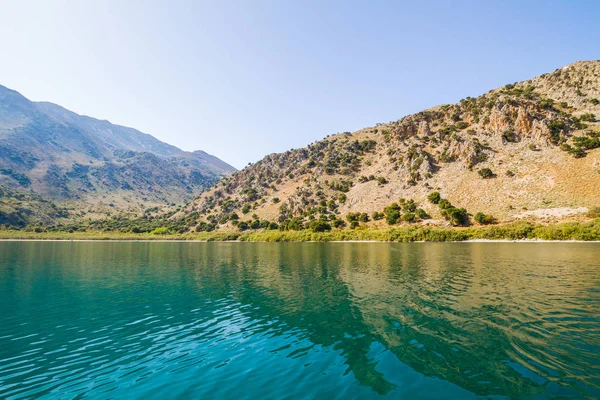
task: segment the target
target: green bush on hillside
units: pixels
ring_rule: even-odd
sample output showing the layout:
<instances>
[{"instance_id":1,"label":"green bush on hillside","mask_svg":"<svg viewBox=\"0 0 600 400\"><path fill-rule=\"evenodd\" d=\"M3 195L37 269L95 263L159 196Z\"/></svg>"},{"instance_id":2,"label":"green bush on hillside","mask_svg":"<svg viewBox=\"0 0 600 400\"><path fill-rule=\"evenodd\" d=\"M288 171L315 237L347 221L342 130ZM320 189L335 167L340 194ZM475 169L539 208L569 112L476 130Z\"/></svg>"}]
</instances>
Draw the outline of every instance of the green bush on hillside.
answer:
<instances>
[{"instance_id":1,"label":"green bush on hillside","mask_svg":"<svg viewBox=\"0 0 600 400\"><path fill-rule=\"evenodd\" d=\"M396 203L392 203L392 204L384 208L385 219L386 219L387 224L392 225L396 224L399 220L401 216L400 210L400 206Z\"/></svg>"},{"instance_id":2,"label":"green bush on hillside","mask_svg":"<svg viewBox=\"0 0 600 400\"><path fill-rule=\"evenodd\" d=\"M331 226L330 224L324 221L318 220L314 220L316 221L312 221L309 225L309 229L314 232L323 232L330 231L332 227Z\"/></svg>"},{"instance_id":3,"label":"green bush on hillside","mask_svg":"<svg viewBox=\"0 0 600 400\"><path fill-rule=\"evenodd\" d=\"M490 168L483 168L478 170L478 174L484 179L488 179L493 177L494 175L494 174Z\"/></svg>"},{"instance_id":4,"label":"green bush on hillside","mask_svg":"<svg viewBox=\"0 0 600 400\"><path fill-rule=\"evenodd\" d=\"M447 209L452 207L452 204L446 199L440 199L438 203L438 206L440 210L442 210Z\"/></svg>"},{"instance_id":5,"label":"green bush on hillside","mask_svg":"<svg viewBox=\"0 0 600 400\"><path fill-rule=\"evenodd\" d=\"M441 211L442 216L454 226L464 226L469 224L467 209L454 207L450 207L442 210Z\"/></svg>"},{"instance_id":6,"label":"green bush on hillside","mask_svg":"<svg viewBox=\"0 0 600 400\"><path fill-rule=\"evenodd\" d=\"M492 224L496 223L496 219L493 217L480 212L479 212L474 215L474 220L478 223L482 225L485 225Z\"/></svg>"},{"instance_id":7,"label":"green bush on hillside","mask_svg":"<svg viewBox=\"0 0 600 400\"><path fill-rule=\"evenodd\" d=\"M441 197L440 193L436 191L437 192L433 192L428 195L428 200L433 204L437 204L440 202L441 198Z\"/></svg>"}]
</instances>

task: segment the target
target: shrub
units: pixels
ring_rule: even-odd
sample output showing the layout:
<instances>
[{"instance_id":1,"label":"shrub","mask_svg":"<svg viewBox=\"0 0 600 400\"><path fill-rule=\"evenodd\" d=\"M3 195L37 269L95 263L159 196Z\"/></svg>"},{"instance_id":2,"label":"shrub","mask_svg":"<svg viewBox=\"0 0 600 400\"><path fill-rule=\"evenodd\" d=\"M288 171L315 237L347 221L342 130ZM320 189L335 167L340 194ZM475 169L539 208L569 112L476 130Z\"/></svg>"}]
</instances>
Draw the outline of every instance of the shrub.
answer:
<instances>
[{"instance_id":1,"label":"shrub","mask_svg":"<svg viewBox=\"0 0 600 400\"><path fill-rule=\"evenodd\" d=\"M273 203L276 204L280 202L280 199L278 197L274 197L272 200Z\"/></svg>"},{"instance_id":2,"label":"shrub","mask_svg":"<svg viewBox=\"0 0 600 400\"><path fill-rule=\"evenodd\" d=\"M360 224L359 222L355 220L356 221L352 221L350 225L350 228L353 229L357 228Z\"/></svg>"},{"instance_id":3,"label":"shrub","mask_svg":"<svg viewBox=\"0 0 600 400\"><path fill-rule=\"evenodd\" d=\"M418 208L415 213L417 217L423 220L432 218L423 210L424 209Z\"/></svg>"},{"instance_id":4,"label":"shrub","mask_svg":"<svg viewBox=\"0 0 600 400\"><path fill-rule=\"evenodd\" d=\"M356 213L352 212L346 215L346 220L349 222L358 221L360 216L360 213Z\"/></svg>"},{"instance_id":5,"label":"shrub","mask_svg":"<svg viewBox=\"0 0 600 400\"><path fill-rule=\"evenodd\" d=\"M437 204L440 202L441 198L441 197L440 193L436 191L437 192L433 192L428 195L428 200L433 204Z\"/></svg>"},{"instance_id":6,"label":"shrub","mask_svg":"<svg viewBox=\"0 0 600 400\"><path fill-rule=\"evenodd\" d=\"M593 98L589 100L590 103L594 105L596 105L600 104L600 100L596 98Z\"/></svg>"},{"instance_id":7,"label":"shrub","mask_svg":"<svg viewBox=\"0 0 600 400\"><path fill-rule=\"evenodd\" d=\"M562 132L565 128L566 126L564 122L559 120L552 120L547 123L547 127L548 127L551 134L551 142L557 146L560 142L560 137Z\"/></svg>"},{"instance_id":8,"label":"shrub","mask_svg":"<svg viewBox=\"0 0 600 400\"><path fill-rule=\"evenodd\" d=\"M596 116L594 114L590 113L583 113L579 118L580 121L593 122L597 121L596 120Z\"/></svg>"},{"instance_id":9,"label":"shrub","mask_svg":"<svg viewBox=\"0 0 600 400\"><path fill-rule=\"evenodd\" d=\"M377 181L379 185L384 185L388 183L388 181L385 177L381 176L377 178Z\"/></svg>"},{"instance_id":10,"label":"shrub","mask_svg":"<svg viewBox=\"0 0 600 400\"><path fill-rule=\"evenodd\" d=\"M446 199L440 199L438 203L438 206L440 209L441 210L447 209L452 207L452 204Z\"/></svg>"},{"instance_id":11,"label":"shrub","mask_svg":"<svg viewBox=\"0 0 600 400\"><path fill-rule=\"evenodd\" d=\"M250 228L255 230L260 228L261 226L260 221L256 219L254 219L250 224Z\"/></svg>"},{"instance_id":12,"label":"shrub","mask_svg":"<svg viewBox=\"0 0 600 400\"><path fill-rule=\"evenodd\" d=\"M406 202L406 203L403 204L403 211L406 212L414 213L416 211L417 207L413 199L411 199Z\"/></svg>"},{"instance_id":13,"label":"shrub","mask_svg":"<svg viewBox=\"0 0 600 400\"><path fill-rule=\"evenodd\" d=\"M580 147L584 149L590 150L595 148L600 147L600 138L596 137L582 136L578 136L580 137L574 137L573 139L573 143L576 147Z\"/></svg>"},{"instance_id":14,"label":"shrub","mask_svg":"<svg viewBox=\"0 0 600 400\"><path fill-rule=\"evenodd\" d=\"M474 220L480 224L485 225L496 223L496 219L493 217L480 212L479 212L474 215Z\"/></svg>"},{"instance_id":15,"label":"shrub","mask_svg":"<svg viewBox=\"0 0 600 400\"><path fill-rule=\"evenodd\" d=\"M600 207L593 207L588 211L587 216L591 218L600 218Z\"/></svg>"},{"instance_id":16,"label":"shrub","mask_svg":"<svg viewBox=\"0 0 600 400\"><path fill-rule=\"evenodd\" d=\"M361 213L359 216L358 220L361 222L369 222L369 217L367 213Z\"/></svg>"},{"instance_id":17,"label":"shrub","mask_svg":"<svg viewBox=\"0 0 600 400\"><path fill-rule=\"evenodd\" d=\"M554 100L550 99L542 99L539 104L540 106L540 107L548 109L552 108L554 104Z\"/></svg>"},{"instance_id":18,"label":"shrub","mask_svg":"<svg viewBox=\"0 0 600 400\"><path fill-rule=\"evenodd\" d=\"M159 227L150 232L151 234L156 235L166 235L171 233L168 227Z\"/></svg>"},{"instance_id":19,"label":"shrub","mask_svg":"<svg viewBox=\"0 0 600 400\"><path fill-rule=\"evenodd\" d=\"M505 130L502 135L502 139L507 142L513 143L517 143L519 140L518 136L514 131L510 130Z\"/></svg>"},{"instance_id":20,"label":"shrub","mask_svg":"<svg viewBox=\"0 0 600 400\"><path fill-rule=\"evenodd\" d=\"M203 221L202 221L196 226L195 231L198 232L209 232L214 230L215 228L216 227L212 224L207 223Z\"/></svg>"},{"instance_id":21,"label":"shrub","mask_svg":"<svg viewBox=\"0 0 600 400\"><path fill-rule=\"evenodd\" d=\"M506 175L510 177L514 177L515 175L515 173L511 170L507 170L506 173Z\"/></svg>"},{"instance_id":22,"label":"shrub","mask_svg":"<svg viewBox=\"0 0 600 400\"><path fill-rule=\"evenodd\" d=\"M242 208L242 213L244 214L248 214L251 210L251 205L247 203L248 204L245 204Z\"/></svg>"},{"instance_id":23,"label":"shrub","mask_svg":"<svg viewBox=\"0 0 600 400\"><path fill-rule=\"evenodd\" d=\"M407 212L409 213L405 213L402 217L402 220L411 223L416 222L417 217L415 213L411 212Z\"/></svg>"},{"instance_id":24,"label":"shrub","mask_svg":"<svg viewBox=\"0 0 600 400\"><path fill-rule=\"evenodd\" d=\"M484 179L488 179L493 177L494 175L491 169L489 168L483 168L479 170L478 169L478 174Z\"/></svg>"},{"instance_id":25,"label":"shrub","mask_svg":"<svg viewBox=\"0 0 600 400\"><path fill-rule=\"evenodd\" d=\"M332 221L333 227L338 228L342 228L346 226L346 224L343 220L339 219L336 218L336 219Z\"/></svg>"},{"instance_id":26,"label":"shrub","mask_svg":"<svg viewBox=\"0 0 600 400\"><path fill-rule=\"evenodd\" d=\"M575 158L582 158L586 156L586 151L583 149L579 147L574 147L576 148L572 148L567 152Z\"/></svg>"},{"instance_id":27,"label":"shrub","mask_svg":"<svg viewBox=\"0 0 600 400\"><path fill-rule=\"evenodd\" d=\"M531 151L539 151L539 150L536 144L532 143L530 144L528 145L530 146L528 146Z\"/></svg>"},{"instance_id":28,"label":"shrub","mask_svg":"<svg viewBox=\"0 0 600 400\"><path fill-rule=\"evenodd\" d=\"M385 215L382 213L376 211L374 212L373 212L371 217L372 217L373 220L379 220L383 219Z\"/></svg>"}]
</instances>

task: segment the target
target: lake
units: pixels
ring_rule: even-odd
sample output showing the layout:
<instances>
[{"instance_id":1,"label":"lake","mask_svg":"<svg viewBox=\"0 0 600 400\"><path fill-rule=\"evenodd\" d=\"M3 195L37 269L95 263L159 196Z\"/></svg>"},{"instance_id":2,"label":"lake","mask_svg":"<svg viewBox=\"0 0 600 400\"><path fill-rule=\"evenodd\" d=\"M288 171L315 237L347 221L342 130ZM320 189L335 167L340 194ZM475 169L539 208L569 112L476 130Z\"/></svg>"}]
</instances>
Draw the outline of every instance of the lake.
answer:
<instances>
[{"instance_id":1,"label":"lake","mask_svg":"<svg viewBox=\"0 0 600 400\"><path fill-rule=\"evenodd\" d=\"M157 398L365 399L372 398L436 399L505 398L600 398L600 245L591 243L286 243L0 242L0 398Z\"/></svg>"}]
</instances>

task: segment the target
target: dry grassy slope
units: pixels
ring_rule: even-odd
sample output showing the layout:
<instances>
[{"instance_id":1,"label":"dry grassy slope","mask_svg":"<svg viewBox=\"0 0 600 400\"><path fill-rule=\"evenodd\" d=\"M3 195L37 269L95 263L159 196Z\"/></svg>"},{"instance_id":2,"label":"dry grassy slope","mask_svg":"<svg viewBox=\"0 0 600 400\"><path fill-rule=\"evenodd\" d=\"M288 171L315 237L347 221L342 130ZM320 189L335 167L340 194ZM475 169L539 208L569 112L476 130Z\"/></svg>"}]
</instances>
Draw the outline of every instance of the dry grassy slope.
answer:
<instances>
[{"instance_id":1,"label":"dry grassy slope","mask_svg":"<svg viewBox=\"0 0 600 400\"><path fill-rule=\"evenodd\" d=\"M412 198L436 219L441 218L437 209L426 201L426 196L435 189L458 207L465 207L471 214L480 211L491 214L503 221L519 218L523 212L541 209L593 207L600 206L600 149L588 149L586 157L576 158L560 148L561 143L572 143L573 137L600 131L600 123L577 120L583 113L593 113L600 118L600 104L593 99L600 99L600 61L586 61L576 63L528 81L493 90L477 98L467 98L456 104L440 106L385 124L351 133L337 134L314 143L305 148L272 155L226 178L187 206L183 213L200 212L199 220L234 212L247 221L254 212L262 219L275 220L302 215L319 206L319 200L335 200L339 218L350 212L377 212L401 198ZM345 203L338 200L342 192L331 188L330 182L351 182ZM386 177L389 182L381 185L375 180L360 183L360 176ZM356 150L355 142L375 141L375 149ZM496 175L491 179L482 179L476 171L489 167ZM245 203L253 208L247 214L241 213ZM282 203L289 211L280 212ZM277 204L272 201L276 197L282 200Z\"/></svg>"}]
</instances>

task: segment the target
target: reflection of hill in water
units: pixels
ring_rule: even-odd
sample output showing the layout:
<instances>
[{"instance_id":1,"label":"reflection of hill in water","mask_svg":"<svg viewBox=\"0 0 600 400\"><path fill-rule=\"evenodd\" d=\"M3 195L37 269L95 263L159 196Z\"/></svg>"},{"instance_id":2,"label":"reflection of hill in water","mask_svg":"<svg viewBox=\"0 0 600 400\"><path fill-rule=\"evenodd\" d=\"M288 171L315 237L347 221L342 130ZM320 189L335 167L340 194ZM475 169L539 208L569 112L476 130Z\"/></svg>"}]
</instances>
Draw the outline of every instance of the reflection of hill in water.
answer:
<instances>
[{"instance_id":1,"label":"reflection of hill in water","mask_svg":"<svg viewBox=\"0 0 600 400\"><path fill-rule=\"evenodd\" d=\"M450 246L444 245L313 245L231 247L228 261L237 266L239 283L243 289L234 293L238 301L259 306L255 318L278 318L288 326L305 330L311 342L344 350L348 367L362 384L370 386L379 393L386 393L393 387L368 354L374 343L381 343L399 359L424 375L441 378L480 395L498 394L512 396L539 393L554 380L565 384L561 371L565 366L558 361L560 350L553 354L548 346L561 339L560 332L565 326L554 326L539 317L569 311L555 301L580 296L586 281L570 282L571 274L548 279L546 267L568 264L575 254L560 250L553 254L546 249L528 248L529 253L512 256L503 252L502 244L491 249L478 244ZM588 352L579 360L574 360L583 370L594 354ZM537 263L523 266L523 256Z\"/></svg>"},{"instance_id":2,"label":"reflection of hill in water","mask_svg":"<svg viewBox=\"0 0 600 400\"><path fill-rule=\"evenodd\" d=\"M167 299L173 309L185 309L186 304L206 304L201 313L218 315L221 299L237 304L251 324L241 326L253 335L264 333L274 336L296 335L315 344L302 350L282 348L272 350L293 358L317 345L334 349L344 357L347 370L362 384L381 394L389 393L396 387L398 374L413 374L403 363L426 377L442 379L476 394L515 397L539 394L570 395L597 390L600 379L594 373L600 312L598 301L581 300L597 292L600 278L591 248L574 244L543 246L524 244L237 244L105 243L77 245L67 253L58 245L47 244L44 254L31 254L32 258L43 258L72 268L54 271L68 283L70 276L85 276L88 281L103 282L108 274L118 274L118 284L137 286L139 297L115 300L130 305L153 298L159 304ZM197 314L184 313L176 316L181 324L193 324ZM142 285L147 276L160 283L149 287ZM576 389L572 378L585 382L586 387ZM119 269L98 265L123 265ZM391 355L401 362L389 363ZM568 319L574 312L583 317ZM519 255L511 253L519 245Z\"/></svg>"}]
</instances>

